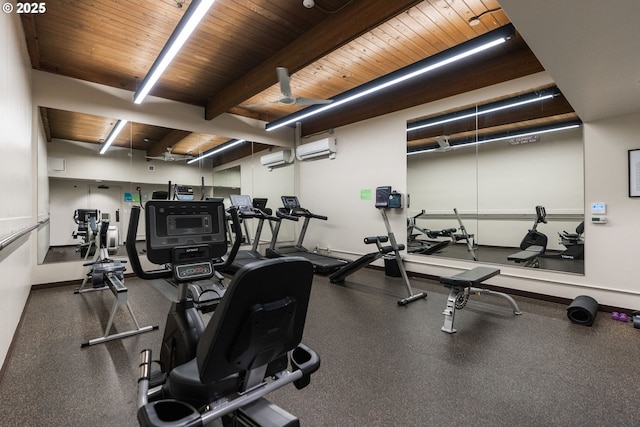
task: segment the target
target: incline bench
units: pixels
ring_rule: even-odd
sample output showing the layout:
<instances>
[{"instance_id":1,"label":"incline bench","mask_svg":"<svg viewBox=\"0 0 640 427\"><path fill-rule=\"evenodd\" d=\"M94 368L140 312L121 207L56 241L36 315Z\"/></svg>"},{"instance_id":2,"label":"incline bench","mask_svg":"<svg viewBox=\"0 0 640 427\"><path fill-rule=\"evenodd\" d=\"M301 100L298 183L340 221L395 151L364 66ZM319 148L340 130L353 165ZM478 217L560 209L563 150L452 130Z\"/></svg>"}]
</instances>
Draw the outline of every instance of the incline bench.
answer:
<instances>
[{"instance_id":1,"label":"incline bench","mask_svg":"<svg viewBox=\"0 0 640 427\"><path fill-rule=\"evenodd\" d=\"M477 267L470 270L455 275L450 277L440 277L439 280L442 285L450 288L450 290L445 309L443 313L445 315L444 324L440 330L449 333L454 333L457 331L453 327L455 310L464 308L471 293L479 294L489 294L502 297L509 301L516 316L521 314L519 307L512 297L504 293L486 289L478 288L485 280L500 274L500 270L495 268L485 267Z\"/></svg>"}]
</instances>

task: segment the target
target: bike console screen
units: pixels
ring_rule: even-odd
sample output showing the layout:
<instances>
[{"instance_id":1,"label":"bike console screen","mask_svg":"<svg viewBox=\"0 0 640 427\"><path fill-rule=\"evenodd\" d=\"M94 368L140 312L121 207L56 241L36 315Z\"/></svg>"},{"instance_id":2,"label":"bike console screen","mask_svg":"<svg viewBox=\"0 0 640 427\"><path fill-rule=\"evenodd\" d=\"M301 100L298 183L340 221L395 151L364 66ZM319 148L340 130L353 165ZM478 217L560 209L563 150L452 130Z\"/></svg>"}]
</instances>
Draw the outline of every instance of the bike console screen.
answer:
<instances>
[{"instance_id":1,"label":"bike console screen","mask_svg":"<svg viewBox=\"0 0 640 427\"><path fill-rule=\"evenodd\" d=\"M209 246L210 257L220 257L226 253L227 247L225 225L225 213L223 203L216 201L184 201L152 200L147 203L145 210L147 256L150 261L157 264L172 263L171 254L174 248L184 248L200 246Z\"/></svg>"}]
</instances>

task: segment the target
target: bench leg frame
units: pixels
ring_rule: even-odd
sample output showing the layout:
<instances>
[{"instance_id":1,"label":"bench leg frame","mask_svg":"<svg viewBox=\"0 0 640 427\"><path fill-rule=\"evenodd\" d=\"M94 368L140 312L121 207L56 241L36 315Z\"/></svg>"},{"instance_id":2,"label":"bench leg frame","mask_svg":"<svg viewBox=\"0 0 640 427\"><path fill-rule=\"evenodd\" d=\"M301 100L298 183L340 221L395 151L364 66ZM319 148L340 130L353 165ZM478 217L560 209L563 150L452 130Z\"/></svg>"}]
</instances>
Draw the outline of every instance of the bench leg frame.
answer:
<instances>
[{"instance_id":1,"label":"bench leg frame","mask_svg":"<svg viewBox=\"0 0 640 427\"><path fill-rule=\"evenodd\" d=\"M456 308L456 301L461 292L465 292L465 287L458 287L452 286L450 289L445 308L443 312L445 317L443 326L441 327L441 331L451 334L458 332L454 327L453 328ZM497 296L505 299L508 301L512 308L514 315L521 315L522 313L517 303L511 296L505 293L494 291L488 289L469 287L469 294L474 294L478 295L485 294Z\"/></svg>"},{"instance_id":2,"label":"bench leg frame","mask_svg":"<svg viewBox=\"0 0 640 427\"><path fill-rule=\"evenodd\" d=\"M122 281L114 276L107 276L107 285L100 288L85 289L76 290L76 293L82 293L96 291L119 289L120 290L114 292L116 298L113 304L107 324L103 336L86 341L81 344L81 348L131 336L159 329L159 326L148 326L140 327L140 326L128 301L127 296L127 290ZM111 330L116 313L119 306L126 306L131 317L135 325L135 329L109 335L109 331Z\"/></svg>"}]
</instances>

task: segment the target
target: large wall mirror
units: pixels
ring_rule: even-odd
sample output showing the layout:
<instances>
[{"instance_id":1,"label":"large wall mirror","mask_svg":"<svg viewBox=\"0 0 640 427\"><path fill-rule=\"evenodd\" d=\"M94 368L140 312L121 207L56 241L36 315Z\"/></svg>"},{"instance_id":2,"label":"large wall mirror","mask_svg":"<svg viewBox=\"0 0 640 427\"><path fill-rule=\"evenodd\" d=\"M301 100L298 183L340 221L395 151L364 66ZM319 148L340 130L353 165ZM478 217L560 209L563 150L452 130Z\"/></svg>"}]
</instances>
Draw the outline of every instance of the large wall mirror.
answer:
<instances>
[{"instance_id":1,"label":"large wall mirror","mask_svg":"<svg viewBox=\"0 0 640 427\"><path fill-rule=\"evenodd\" d=\"M117 236L117 248L112 251L114 256L126 256L124 245L132 206L146 203L155 191L167 191L176 184L192 187L195 198L222 197L228 207L230 194L246 194L250 196L267 198L274 209L278 207L280 195L294 192L294 164L269 169L261 165L260 158L263 154L283 149L256 142L245 142L219 155L189 163L212 144L221 145L233 138L194 133L182 130L168 129L140 123L128 123L104 156L99 154L100 146L117 120L74 112L40 108L47 135L47 158L49 181L49 207L50 223L47 250L42 263L84 261L88 250L83 250L84 237L80 225L84 211L100 210L100 218L108 218L116 233L110 233L110 237ZM144 246L144 217L140 218L137 240ZM255 232L255 225L250 221L245 229L251 234ZM264 232L263 239L271 239L270 229ZM286 229L281 238L288 238Z\"/></svg>"},{"instance_id":2,"label":"large wall mirror","mask_svg":"<svg viewBox=\"0 0 640 427\"><path fill-rule=\"evenodd\" d=\"M584 205L583 142L581 121L556 86L533 89L529 91L410 120L407 124L407 190L410 196L407 224L408 230L408 251L413 254L471 260L527 268L537 268L584 275L584 251L585 237L583 233Z\"/></svg>"}]
</instances>

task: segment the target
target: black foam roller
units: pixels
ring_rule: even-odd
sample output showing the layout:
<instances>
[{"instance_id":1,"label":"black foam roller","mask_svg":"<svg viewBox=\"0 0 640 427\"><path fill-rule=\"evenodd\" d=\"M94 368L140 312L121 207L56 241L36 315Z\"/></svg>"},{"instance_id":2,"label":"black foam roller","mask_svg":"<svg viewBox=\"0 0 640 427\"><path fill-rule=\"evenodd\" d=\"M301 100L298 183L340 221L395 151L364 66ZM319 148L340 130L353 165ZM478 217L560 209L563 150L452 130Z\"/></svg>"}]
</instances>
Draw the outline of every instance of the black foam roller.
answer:
<instances>
[{"instance_id":1,"label":"black foam roller","mask_svg":"<svg viewBox=\"0 0 640 427\"><path fill-rule=\"evenodd\" d=\"M598 302L590 296L583 295L575 298L567 309L567 315L570 321L573 323L585 326L592 326L598 311Z\"/></svg>"}]
</instances>

